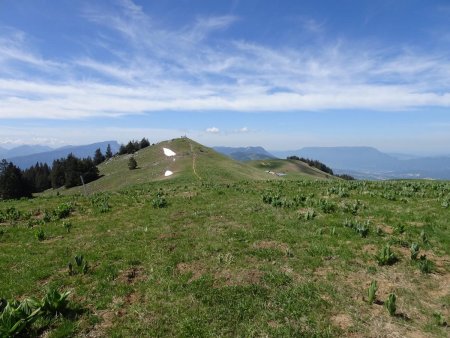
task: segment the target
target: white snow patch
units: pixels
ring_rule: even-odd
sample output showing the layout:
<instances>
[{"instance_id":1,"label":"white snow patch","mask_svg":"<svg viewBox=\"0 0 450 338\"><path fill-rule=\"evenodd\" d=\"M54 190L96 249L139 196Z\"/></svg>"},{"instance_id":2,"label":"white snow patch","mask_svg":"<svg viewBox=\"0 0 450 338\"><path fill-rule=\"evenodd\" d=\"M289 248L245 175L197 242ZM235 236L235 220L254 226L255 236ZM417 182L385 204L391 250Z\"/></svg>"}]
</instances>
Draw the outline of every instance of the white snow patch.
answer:
<instances>
[{"instance_id":1,"label":"white snow patch","mask_svg":"<svg viewBox=\"0 0 450 338\"><path fill-rule=\"evenodd\" d=\"M173 175L173 172L169 170L166 170L164 175L165 177Z\"/></svg>"},{"instance_id":2,"label":"white snow patch","mask_svg":"<svg viewBox=\"0 0 450 338\"><path fill-rule=\"evenodd\" d=\"M177 154L171 150L167 148L163 148L163 151L165 155L169 157L174 156Z\"/></svg>"}]
</instances>

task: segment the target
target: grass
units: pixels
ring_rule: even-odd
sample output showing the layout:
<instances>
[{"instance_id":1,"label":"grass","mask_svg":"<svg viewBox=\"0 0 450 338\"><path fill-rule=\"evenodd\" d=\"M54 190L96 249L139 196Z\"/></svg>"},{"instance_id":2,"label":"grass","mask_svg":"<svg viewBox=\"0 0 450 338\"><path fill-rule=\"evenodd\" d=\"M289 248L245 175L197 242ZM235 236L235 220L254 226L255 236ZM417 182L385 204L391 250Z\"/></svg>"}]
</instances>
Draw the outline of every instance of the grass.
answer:
<instances>
[{"instance_id":1,"label":"grass","mask_svg":"<svg viewBox=\"0 0 450 338\"><path fill-rule=\"evenodd\" d=\"M124 159L125 180L132 180L133 186L109 187L119 181L122 158L103 171L104 179L87 188L92 194L86 197L75 190L64 192L59 196L49 193L30 200L0 201L0 212L8 215L0 225L0 298L15 299L44 296L47 287L71 292L69 302L80 309L74 317L54 319L44 325L47 336L105 336L120 337L143 336L283 336L330 337L354 334L362 336L388 336L394 329L400 336L427 335L447 337L449 327L436 324L436 312L440 315L439 323L448 322L450 305L448 288L450 244L449 209L441 206L443 198L450 195L450 183L421 181L355 182L316 179L310 175L268 179L264 170L232 163L195 143L192 154L189 143L174 141L170 149L187 154L171 162L183 168L170 179L154 179L136 185L140 170L152 173L152 164L129 172ZM385 301L391 293L397 295L396 315L391 317L381 302L376 301L370 306L367 301L367 291L372 280L378 281L376 299ZM410 256L411 243L420 243L420 251L434 264L431 273L422 273ZM386 244L396 253L398 260L394 265L379 265L375 257ZM346 224L346 219L369 228L365 237ZM78 271L75 255L89 263L89 270ZM281 205L263 202L264 195L280 197ZM46 236L41 242L35 238L36 229L42 229ZM165 199L164 207L153 207L157 197ZM139 153L135 157L140 168L147 165ZM68 206L71 212L60 220L59 212ZM196 176L192 171L193 152L196 157ZM404 231L394 231L399 224L405 224ZM73 265L73 273L69 274L68 263ZM313 209L315 217L305 217ZM64 224L71 223L70 233ZM44 214L52 215L44 222ZM159 156L154 145L153 154Z\"/></svg>"}]
</instances>

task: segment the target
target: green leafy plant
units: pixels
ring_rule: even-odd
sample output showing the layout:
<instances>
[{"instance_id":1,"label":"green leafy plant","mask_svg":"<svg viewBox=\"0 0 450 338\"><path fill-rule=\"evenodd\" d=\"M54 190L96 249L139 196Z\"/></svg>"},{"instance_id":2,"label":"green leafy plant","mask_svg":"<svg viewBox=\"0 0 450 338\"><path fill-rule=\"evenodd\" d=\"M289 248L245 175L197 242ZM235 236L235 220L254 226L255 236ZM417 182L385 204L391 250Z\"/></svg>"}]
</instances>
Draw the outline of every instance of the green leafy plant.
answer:
<instances>
[{"instance_id":1,"label":"green leafy plant","mask_svg":"<svg viewBox=\"0 0 450 338\"><path fill-rule=\"evenodd\" d=\"M75 257L75 261L78 267L81 267L83 263L84 259L83 255L76 255Z\"/></svg>"},{"instance_id":2,"label":"green leafy plant","mask_svg":"<svg viewBox=\"0 0 450 338\"><path fill-rule=\"evenodd\" d=\"M43 229L40 229L36 230L35 234L35 238L40 241L46 240L45 239L45 231L44 233Z\"/></svg>"},{"instance_id":3,"label":"green leafy plant","mask_svg":"<svg viewBox=\"0 0 450 338\"><path fill-rule=\"evenodd\" d=\"M111 207L109 203L109 196L106 194L97 194L92 197L91 198L91 202L92 206L96 208L100 213L105 213L110 211Z\"/></svg>"},{"instance_id":4,"label":"green leafy plant","mask_svg":"<svg viewBox=\"0 0 450 338\"><path fill-rule=\"evenodd\" d=\"M14 207L10 207L6 209L5 216L6 220L10 220L8 221L13 222L20 220L22 213Z\"/></svg>"},{"instance_id":5,"label":"green leafy plant","mask_svg":"<svg viewBox=\"0 0 450 338\"><path fill-rule=\"evenodd\" d=\"M46 211L44 211L44 214L42 219L44 223L48 223L51 222L52 218L52 216L50 212Z\"/></svg>"},{"instance_id":6,"label":"green leafy plant","mask_svg":"<svg viewBox=\"0 0 450 338\"><path fill-rule=\"evenodd\" d=\"M30 336L27 331L36 320L41 317L50 317L61 314L66 311L68 302L67 298L70 292L59 293L57 289L53 289L48 291L44 298L40 301L33 298L27 298L21 301L13 301L9 302L4 299L0 300L0 337Z\"/></svg>"},{"instance_id":7,"label":"green leafy plant","mask_svg":"<svg viewBox=\"0 0 450 338\"><path fill-rule=\"evenodd\" d=\"M1 309L0 318L0 337L13 337L18 335L26 330L27 326L36 320L40 309L39 307L35 308L37 309L31 308L35 301L33 300L25 300L21 302L16 301L8 302L2 299L2 304L4 304L3 309Z\"/></svg>"},{"instance_id":8,"label":"green leafy plant","mask_svg":"<svg viewBox=\"0 0 450 338\"><path fill-rule=\"evenodd\" d=\"M322 212L327 213L334 213L337 208L335 204L325 199L320 199L317 205Z\"/></svg>"},{"instance_id":9,"label":"green leafy plant","mask_svg":"<svg viewBox=\"0 0 450 338\"><path fill-rule=\"evenodd\" d=\"M428 238L424 230L422 230L420 234L420 237L422 241L422 243L426 244L427 242L428 244Z\"/></svg>"},{"instance_id":10,"label":"green leafy plant","mask_svg":"<svg viewBox=\"0 0 450 338\"><path fill-rule=\"evenodd\" d=\"M72 204L68 203L61 203L53 212L53 213L56 219L60 219L67 218L73 210L73 208Z\"/></svg>"},{"instance_id":11,"label":"green leafy plant","mask_svg":"<svg viewBox=\"0 0 450 338\"><path fill-rule=\"evenodd\" d=\"M68 271L69 275L75 275L76 273L80 273L85 274L88 272L90 267L89 266L88 262L84 259L83 255L76 255L75 257L75 261L77 270L76 272L73 265L70 261L68 264Z\"/></svg>"},{"instance_id":12,"label":"green leafy plant","mask_svg":"<svg viewBox=\"0 0 450 338\"><path fill-rule=\"evenodd\" d=\"M315 213L314 209L308 209L304 215L304 219L308 221L309 220L311 220L315 218L316 217L316 213Z\"/></svg>"},{"instance_id":13,"label":"green leafy plant","mask_svg":"<svg viewBox=\"0 0 450 338\"><path fill-rule=\"evenodd\" d=\"M43 314L48 317L60 315L64 313L67 309L68 305L68 296L70 295L70 291L60 293L57 289L53 288L48 290L42 301L41 309Z\"/></svg>"},{"instance_id":14,"label":"green leafy plant","mask_svg":"<svg viewBox=\"0 0 450 338\"><path fill-rule=\"evenodd\" d=\"M167 207L168 204L166 199L165 198L162 193L158 192L156 197L152 200L152 204L153 208L163 208Z\"/></svg>"},{"instance_id":15,"label":"green leafy plant","mask_svg":"<svg viewBox=\"0 0 450 338\"><path fill-rule=\"evenodd\" d=\"M366 222L362 223L359 222L355 220L355 221L347 219L344 222L344 226L352 229L356 232L362 237L367 237L369 233L369 221L367 220Z\"/></svg>"},{"instance_id":16,"label":"green leafy plant","mask_svg":"<svg viewBox=\"0 0 450 338\"><path fill-rule=\"evenodd\" d=\"M357 224L356 229L355 229L358 234L362 237L364 237L364 238L368 236L369 232L368 222L360 224Z\"/></svg>"},{"instance_id":17,"label":"green leafy plant","mask_svg":"<svg viewBox=\"0 0 450 338\"><path fill-rule=\"evenodd\" d=\"M433 262L427 259L425 254L420 257L420 260L418 261L418 265L421 272L427 274L432 272L434 268L434 266Z\"/></svg>"},{"instance_id":18,"label":"green leafy plant","mask_svg":"<svg viewBox=\"0 0 450 338\"><path fill-rule=\"evenodd\" d=\"M395 231L399 234L403 234L405 231L405 226L404 224L400 224L395 227Z\"/></svg>"},{"instance_id":19,"label":"green leafy plant","mask_svg":"<svg viewBox=\"0 0 450 338\"><path fill-rule=\"evenodd\" d=\"M411 256L411 260L416 260L418 256L419 252L420 249L418 244L416 243L412 243L410 248Z\"/></svg>"},{"instance_id":20,"label":"green leafy plant","mask_svg":"<svg viewBox=\"0 0 450 338\"><path fill-rule=\"evenodd\" d=\"M394 316L396 312L396 295L392 293L388 295L388 298L385 303L385 306L391 316Z\"/></svg>"},{"instance_id":21,"label":"green leafy plant","mask_svg":"<svg viewBox=\"0 0 450 338\"><path fill-rule=\"evenodd\" d=\"M75 274L74 269L73 271L73 266L71 262L69 262L68 265L68 270L69 276L71 276Z\"/></svg>"},{"instance_id":22,"label":"green leafy plant","mask_svg":"<svg viewBox=\"0 0 450 338\"><path fill-rule=\"evenodd\" d=\"M435 322L438 326L446 326L448 325L447 321L446 321L444 316L440 312L436 312L432 314Z\"/></svg>"},{"instance_id":23,"label":"green leafy plant","mask_svg":"<svg viewBox=\"0 0 450 338\"><path fill-rule=\"evenodd\" d=\"M376 299L376 293L378 289L377 282L374 280L373 280L370 285L368 291L368 302L371 306Z\"/></svg>"},{"instance_id":24,"label":"green leafy plant","mask_svg":"<svg viewBox=\"0 0 450 338\"><path fill-rule=\"evenodd\" d=\"M398 260L396 256L391 250L390 245L386 244L375 257L379 265L391 265L395 263Z\"/></svg>"},{"instance_id":25,"label":"green leafy plant","mask_svg":"<svg viewBox=\"0 0 450 338\"><path fill-rule=\"evenodd\" d=\"M63 222L63 224L62 224L65 229L66 229L67 233L70 233L70 231L72 227L72 223L70 222Z\"/></svg>"}]
</instances>

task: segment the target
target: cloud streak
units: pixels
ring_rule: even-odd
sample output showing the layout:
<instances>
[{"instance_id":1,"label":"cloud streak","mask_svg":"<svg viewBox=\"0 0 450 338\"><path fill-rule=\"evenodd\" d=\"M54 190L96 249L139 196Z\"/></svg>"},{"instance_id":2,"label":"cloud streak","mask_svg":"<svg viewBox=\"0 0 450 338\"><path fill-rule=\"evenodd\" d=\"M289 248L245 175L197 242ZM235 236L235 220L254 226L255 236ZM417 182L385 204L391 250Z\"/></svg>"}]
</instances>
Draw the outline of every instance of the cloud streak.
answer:
<instances>
[{"instance_id":1,"label":"cloud streak","mask_svg":"<svg viewBox=\"0 0 450 338\"><path fill-rule=\"evenodd\" d=\"M84 8L82 15L88 23L96 27L98 33L91 41L90 48L98 53L82 55L63 61L43 58L38 52L39 46L32 46L24 33L8 29L7 37L0 38L0 119L32 118L49 119L69 119L149 113L153 111L234 111L245 112L310 111L352 109L385 110L399 111L427 107L450 107L450 59L446 53L434 53L408 49L384 49L379 46L350 43L343 40L318 46L298 48L287 46L280 50L247 41L219 38L216 32L225 30L243 18L224 16L199 17L189 25L170 27L154 19L131 1L122 0L117 10L90 7ZM305 19L305 23L317 30L325 28L312 20Z\"/></svg>"}]
</instances>

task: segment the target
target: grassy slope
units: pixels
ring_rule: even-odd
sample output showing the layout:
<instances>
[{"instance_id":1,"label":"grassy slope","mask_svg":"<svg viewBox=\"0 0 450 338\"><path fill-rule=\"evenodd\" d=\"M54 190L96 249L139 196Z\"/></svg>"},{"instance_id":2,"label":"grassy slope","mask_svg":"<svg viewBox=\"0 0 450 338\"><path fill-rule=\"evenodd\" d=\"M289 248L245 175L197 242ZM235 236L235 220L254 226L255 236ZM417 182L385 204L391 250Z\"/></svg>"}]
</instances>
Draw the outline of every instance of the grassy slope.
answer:
<instances>
[{"instance_id":1,"label":"grassy slope","mask_svg":"<svg viewBox=\"0 0 450 338\"><path fill-rule=\"evenodd\" d=\"M348 182L340 180L272 180L232 181L237 178L256 177L253 170L226 160L194 142L197 175L186 170L170 180L155 176L155 181L89 197L78 195L41 197L30 200L0 202L0 212L12 207L22 212L19 220L0 223L0 296L10 299L14 297L41 296L46 287L53 286L72 291L71 302L84 310L78 317L66 319L60 318L45 326L49 337L73 335L97 337L166 336L341 336L448 336L448 328L437 325L432 313L440 312L448 322L450 313L450 251L449 208L444 208L442 203L450 198L450 182ZM391 291L398 296L397 316L391 318L381 304L366 304L367 288L371 280L379 282L378 300L383 302ZM413 242L419 243L422 251L436 266L431 274L420 273L417 262L410 261L408 247ZM391 266L379 266L373 257L385 243L390 243L400 261ZM67 264L77 254L83 254L92 268L87 274L67 275ZM63 203L71 203L74 209L69 218L33 224ZM343 224L346 219L369 223L369 234L365 239ZM285 207L276 207L263 202L263 196L279 195ZM166 208L152 208L157 192L164 195L169 204ZM114 178L114 165L101 170L105 173L103 190ZM177 158L175 164L192 167L192 156ZM191 151L184 143L167 145L176 152ZM144 181L153 169L132 172ZM45 232L46 240L38 241L34 235L39 228ZM74 226L68 234L62 225L65 220ZM428 235L428 243L422 243L420 236L422 230ZM305 216L313 208L317 217L307 220ZM225 175L219 166L236 169ZM100 212L105 203L111 207L107 212Z\"/></svg>"},{"instance_id":2,"label":"grassy slope","mask_svg":"<svg viewBox=\"0 0 450 338\"><path fill-rule=\"evenodd\" d=\"M273 171L287 174L287 178L291 178L296 179L300 176L308 176L318 178L337 179L333 176L323 172L316 168L312 167L305 163L301 161L295 160L289 160L275 159L273 160L263 160L247 162L250 165L256 168L260 169Z\"/></svg>"},{"instance_id":3,"label":"grassy slope","mask_svg":"<svg viewBox=\"0 0 450 338\"><path fill-rule=\"evenodd\" d=\"M235 161L187 138L181 138L162 142L139 151L134 156L138 164L138 169L132 171L128 170L128 161L131 155L118 156L98 166L102 177L98 180L87 185L88 193L117 190L131 185L164 180L174 180L179 183L201 180L207 180L225 182L233 182L237 180L246 180L279 179L264 172L264 168ZM307 166L304 170L290 170L296 173L293 178L303 177L324 178L330 176ZM171 149L177 154L175 158L164 156L163 147ZM80 186L68 191L70 193L80 193L84 191ZM167 169L173 171L175 175L165 178L164 174ZM58 191L65 193L64 189Z\"/></svg>"}]
</instances>

